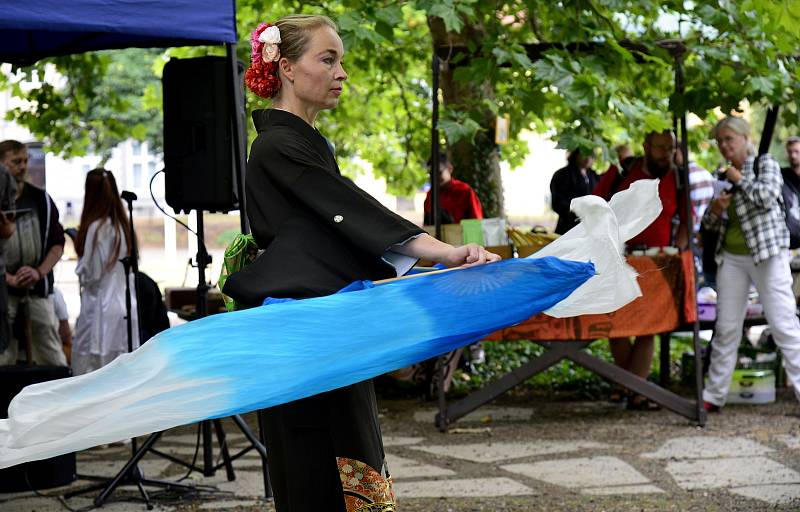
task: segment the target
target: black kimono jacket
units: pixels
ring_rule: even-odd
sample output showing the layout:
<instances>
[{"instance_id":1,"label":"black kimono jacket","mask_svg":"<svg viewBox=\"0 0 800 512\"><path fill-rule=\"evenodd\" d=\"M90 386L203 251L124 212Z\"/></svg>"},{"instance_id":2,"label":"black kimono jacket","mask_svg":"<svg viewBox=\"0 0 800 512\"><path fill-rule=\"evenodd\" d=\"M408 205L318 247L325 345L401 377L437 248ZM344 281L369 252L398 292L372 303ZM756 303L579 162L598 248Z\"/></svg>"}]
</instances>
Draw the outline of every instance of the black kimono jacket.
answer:
<instances>
[{"instance_id":1,"label":"black kimono jacket","mask_svg":"<svg viewBox=\"0 0 800 512\"><path fill-rule=\"evenodd\" d=\"M247 212L256 242L265 252L252 264L228 279L224 292L247 306L259 306L265 297L307 298L331 294L354 281L366 279L374 280L397 276L396 269L384 260L388 249L425 231L387 209L341 174L327 140L316 130L298 117L285 111L269 109L253 112L253 119L259 134L252 146L247 168Z\"/></svg>"}]
</instances>

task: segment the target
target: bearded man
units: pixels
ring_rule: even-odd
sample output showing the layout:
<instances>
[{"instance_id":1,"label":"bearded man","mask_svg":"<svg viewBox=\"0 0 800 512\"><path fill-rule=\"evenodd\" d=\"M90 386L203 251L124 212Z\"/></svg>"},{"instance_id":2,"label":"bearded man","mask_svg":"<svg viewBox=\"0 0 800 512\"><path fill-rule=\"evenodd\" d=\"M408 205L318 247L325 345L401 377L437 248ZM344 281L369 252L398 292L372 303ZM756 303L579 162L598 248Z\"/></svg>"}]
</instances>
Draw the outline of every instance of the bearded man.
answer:
<instances>
[{"instance_id":1,"label":"bearded man","mask_svg":"<svg viewBox=\"0 0 800 512\"><path fill-rule=\"evenodd\" d=\"M675 245L682 249L686 248L688 241L685 195L677 190L677 176L674 158L676 147L676 140L672 131L648 133L643 144L644 157L628 160L622 170L612 165L603 176L592 193L608 200L615 193L628 188L632 182L643 179L659 179L659 195L663 209L655 221L638 235L627 242L628 247L657 247ZM610 339L610 348L616 364L634 374L645 379L649 376L654 350L654 338L652 334L631 339L627 338ZM639 395L629 397L627 404L629 408L650 410L659 408L656 404ZM622 390L613 390L611 396L611 401L621 401L625 398ZM681 219L674 241L672 237L673 227L673 219L677 215Z\"/></svg>"}]
</instances>

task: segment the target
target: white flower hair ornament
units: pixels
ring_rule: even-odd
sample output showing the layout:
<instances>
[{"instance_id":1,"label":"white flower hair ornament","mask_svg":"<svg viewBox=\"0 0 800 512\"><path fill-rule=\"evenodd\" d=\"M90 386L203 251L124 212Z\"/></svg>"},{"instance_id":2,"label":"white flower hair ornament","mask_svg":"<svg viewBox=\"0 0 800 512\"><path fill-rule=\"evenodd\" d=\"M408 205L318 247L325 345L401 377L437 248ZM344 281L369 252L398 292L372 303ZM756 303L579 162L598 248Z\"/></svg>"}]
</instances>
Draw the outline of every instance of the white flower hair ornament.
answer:
<instances>
[{"instance_id":1,"label":"white flower hair ornament","mask_svg":"<svg viewBox=\"0 0 800 512\"><path fill-rule=\"evenodd\" d=\"M280 29L276 26L269 26L259 34L258 40L264 44L261 51L263 62L277 62L280 58L280 51L277 45L281 42Z\"/></svg>"}]
</instances>

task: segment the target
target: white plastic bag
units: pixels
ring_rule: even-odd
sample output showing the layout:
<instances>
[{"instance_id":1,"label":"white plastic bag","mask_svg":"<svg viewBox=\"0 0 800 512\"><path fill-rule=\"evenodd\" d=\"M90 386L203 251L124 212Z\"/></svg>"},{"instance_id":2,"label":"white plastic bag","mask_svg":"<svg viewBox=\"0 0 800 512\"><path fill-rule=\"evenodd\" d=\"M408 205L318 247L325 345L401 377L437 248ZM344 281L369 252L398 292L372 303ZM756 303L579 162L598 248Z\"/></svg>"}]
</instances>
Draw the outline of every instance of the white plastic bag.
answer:
<instances>
[{"instance_id":1,"label":"white plastic bag","mask_svg":"<svg viewBox=\"0 0 800 512\"><path fill-rule=\"evenodd\" d=\"M642 295L636 279L636 271L624 261L624 243L638 234L651 224L663 210L658 191L659 179L634 181L629 188L614 195L608 203L598 196L589 195L574 199L570 207L582 221L578 225L530 257L535 258L551 256L578 261L592 261L595 265L598 275L588 281L569 296L545 313L555 317L568 317L589 314L607 313L618 309Z\"/></svg>"}]
</instances>

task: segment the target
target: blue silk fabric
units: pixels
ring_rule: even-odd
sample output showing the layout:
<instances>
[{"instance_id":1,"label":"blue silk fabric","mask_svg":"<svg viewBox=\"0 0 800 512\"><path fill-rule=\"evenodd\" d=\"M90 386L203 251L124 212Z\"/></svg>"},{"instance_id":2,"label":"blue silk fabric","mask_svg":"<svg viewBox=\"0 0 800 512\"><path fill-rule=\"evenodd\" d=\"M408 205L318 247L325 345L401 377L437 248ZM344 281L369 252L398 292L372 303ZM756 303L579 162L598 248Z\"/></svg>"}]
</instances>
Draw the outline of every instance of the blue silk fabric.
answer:
<instances>
[{"instance_id":1,"label":"blue silk fabric","mask_svg":"<svg viewBox=\"0 0 800 512\"><path fill-rule=\"evenodd\" d=\"M370 281L355 283L339 293L324 297L293 301L278 301L256 308L211 316L163 331L134 353L123 355L105 367L86 375L29 386L11 404L8 420L0 420L0 468L207 419L226 416L281 404L362 381L448 352L475 341L496 330L524 320L558 303L595 274L594 264L545 257L507 260L487 265L417 276L376 285Z\"/></svg>"}]
</instances>

